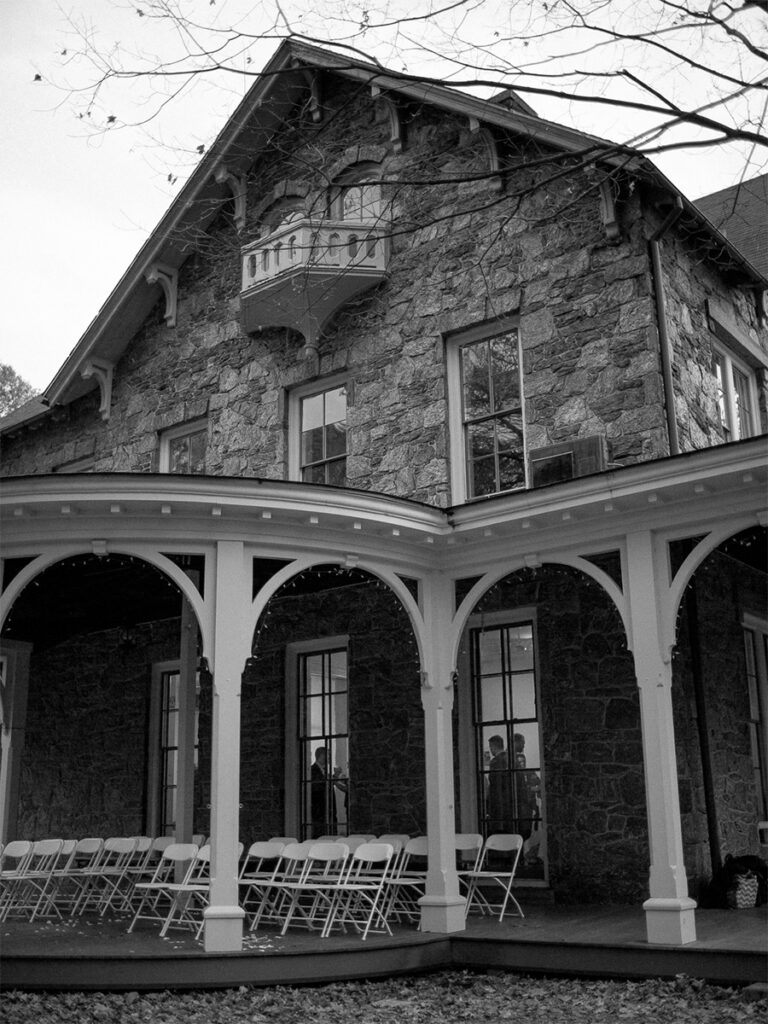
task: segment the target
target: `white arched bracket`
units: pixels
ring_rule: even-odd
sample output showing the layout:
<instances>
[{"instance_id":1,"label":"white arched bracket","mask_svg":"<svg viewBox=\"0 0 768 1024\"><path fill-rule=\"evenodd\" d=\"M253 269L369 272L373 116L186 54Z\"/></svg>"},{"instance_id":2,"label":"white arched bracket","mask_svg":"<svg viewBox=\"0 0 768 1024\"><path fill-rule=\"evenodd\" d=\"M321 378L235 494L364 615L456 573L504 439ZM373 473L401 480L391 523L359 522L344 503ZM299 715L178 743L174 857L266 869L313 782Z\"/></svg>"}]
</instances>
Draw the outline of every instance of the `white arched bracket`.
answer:
<instances>
[{"instance_id":1,"label":"white arched bracket","mask_svg":"<svg viewBox=\"0 0 768 1024\"><path fill-rule=\"evenodd\" d=\"M108 421L110 416L114 364L105 360L93 359L87 361L81 369L81 376L85 379L93 378L97 381L100 391L100 404L99 411L103 420Z\"/></svg>"},{"instance_id":2,"label":"white arched bracket","mask_svg":"<svg viewBox=\"0 0 768 1024\"><path fill-rule=\"evenodd\" d=\"M145 273L145 278L150 285L159 283L163 290L166 306L164 316L167 326L172 327L176 326L178 275L177 269L160 262L154 262Z\"/></svg>"},{"instance_id":3,"label":"white arched bracket","mask_svg":"<svg viewBox=\"0 0 768 1024\"><path fill-rule=\"evenodd\" d=\"M246 176L242 174L235 174L225 166L217 168L214 177L217 184L227 184L234 200L234 219L236 230L240 233L244 229L246 221Z\"/></svg>"},{"instance_id":4,"label":"white arched bracket","mask_svg":"<svg viewBox=\"0 0 768 1024\"><path fill-rule=\"evenodd\" d=\"M493 132L482 124L476 117L469 117L469 129L473 136L478 137L482 140L487 156L489 169L493 176L489 180L490 187L495 191L501 191L503 187L503 179L501 175L501 167L497 142Z\"/></svg>"},{"instance_id":5,"label":"white arched bracket","mask_svg":"<svg viewBox=\"0 0 768 1024\"><path fill-rule=\"evenodd\" d=\"M389 119L390 133L390 142L393 153L398 154L402 153L404 148L404 138L403 127L396 102L382 91L380 86L373 84L371 88L371 94L373 99L382 105Z\"/></svg>"}]
</instances>

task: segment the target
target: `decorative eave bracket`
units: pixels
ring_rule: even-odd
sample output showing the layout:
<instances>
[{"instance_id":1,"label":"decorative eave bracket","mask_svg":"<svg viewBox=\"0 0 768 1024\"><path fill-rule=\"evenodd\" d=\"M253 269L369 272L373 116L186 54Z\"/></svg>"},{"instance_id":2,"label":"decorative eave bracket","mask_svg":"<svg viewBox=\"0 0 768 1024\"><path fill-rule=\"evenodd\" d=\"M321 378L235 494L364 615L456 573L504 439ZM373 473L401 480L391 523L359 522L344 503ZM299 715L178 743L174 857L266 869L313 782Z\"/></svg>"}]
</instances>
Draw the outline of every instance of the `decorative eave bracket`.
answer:
<instances>
[{"instance_id":1,"label":"decorative eave bracket","mask_svg":"<svg viewBox=\"0 0 768 1024\"><path fill-rule=\"evenodd\" d=\"M95 378L99 386L101 399L99 411L103 420L107 421L110 417L114 364L105 360L97 359L89 359L81 369L81 376L85 379Z\"/></svg>"},{"instance_id":2,"label":"decorative eave bracket","mask_svg":"<svg viewBox=\"0 0 768 1024\"><path fill-rule=\"evenodd\" d=\"M317 71L309 68L302 64L298 59L294 58L292 62L292 66L301 73L310 91L309 110L312 121L316 124L322 122L322 110L320 100L320 94L319 75Z\"/></svg>"},{"instance_id":3,"label":"decorative eave bracket","mask_svg":"<svg viewBox=\"0 0 768 1024\"><path fill-rule=\"evenodd\" d=\"M371 88L371 95L373 99L382 105L389 119L390 131L390 142L393 153L398 154L402 153L404 148L404 132L397 104L394 99L383 92L380 86L373 84Z\"/></svg>"},{"instance_id":4,"label":"decorative eave bracket","mask_svg":"<svg viewBox=\"0 0 768 1024\"><path fill-rule=\"evenodd\" d=\"M225 166L221 166L216 171L214 176L216 183L228 185L234 200L234 220L237 231L242 232L246 222L246 177L243 173L238 175Z\"/></svg>"},{"instance_id":5,"label":"decorative eave bracket","mask_svg":"<svg viewBox=\"0 0 768 1024\"><path fill-rule=\"evenodd\" d=\"M160 262L154 262L145 273L145 278L149 284L159 283L164 291L166 306L164 316L167 326L172 327L176 326L178 273L176 269Z\"/></svg>"},{"instance_id":6,"label":"decorative eave bracket","mask_svg":"<svg viewBox=\"0 0 768 1024\"><path fill-rule=\"evenodd\" d=\"M493 176L489 180L490 187L496 191L501 191L503 187L503 179L501 175L501 166L497 141L491 129L483 125L476 117L469 117L469 129L471 133L481 139L485 148L488 160L489 168Z\"/></svg>"},{"instance_id":7,"label":"decorative eave bracket","mask_svg":"<svg viewBox=\"0 0 768 1024\"><path fill-rule=\"evenodd\" d=\"M602 221L605 229L607 240L612 243L620 241L620 229L616 214L616 206L613 183L610 178L604 178L600 183L600 209Z\"/></svg>"}]
</instances>

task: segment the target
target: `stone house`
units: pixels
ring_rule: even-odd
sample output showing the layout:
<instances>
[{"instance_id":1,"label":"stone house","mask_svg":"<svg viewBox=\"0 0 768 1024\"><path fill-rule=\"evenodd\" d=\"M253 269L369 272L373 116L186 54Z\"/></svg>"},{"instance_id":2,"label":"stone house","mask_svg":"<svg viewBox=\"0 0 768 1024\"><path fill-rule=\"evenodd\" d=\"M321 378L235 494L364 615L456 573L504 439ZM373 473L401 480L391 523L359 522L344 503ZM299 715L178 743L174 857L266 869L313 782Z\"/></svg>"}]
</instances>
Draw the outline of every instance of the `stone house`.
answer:
<instances>
[{"instance_id":1,"label":"stone house","mask_svg":"<svg viewBox=\"0 0 768 1024\"><path fill-rule=\"evenodd\" d=\"M421 927L446 933L464 927L464 909L454 861L454 832L517 831L526 838L518 884L555 901L644 901L649 942L682 943L695 939L695 897L724 852L764 852L756 823L768 817L768 613L765 606L766 277L643 157L540 118L511 92L483 100L301 44L278 49L42 397L3 419L1 665L3 673L2 836L163 833L210 835L215 869L205 948L239 949L243 914L238 905L236 843L276 834L427 832L431 858ZM312 774L319 748L337 774Z\"/></svg>"}]
</instances>

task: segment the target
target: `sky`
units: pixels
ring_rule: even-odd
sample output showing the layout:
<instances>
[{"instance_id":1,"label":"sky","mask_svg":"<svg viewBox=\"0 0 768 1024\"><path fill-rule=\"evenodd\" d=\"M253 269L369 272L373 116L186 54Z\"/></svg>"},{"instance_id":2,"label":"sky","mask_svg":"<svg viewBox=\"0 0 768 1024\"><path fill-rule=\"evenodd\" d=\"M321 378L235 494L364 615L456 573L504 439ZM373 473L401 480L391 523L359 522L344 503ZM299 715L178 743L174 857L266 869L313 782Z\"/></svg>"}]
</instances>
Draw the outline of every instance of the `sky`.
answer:
<instances>
[{"instance_id":1,"label":"sky","mask_svg":"<svg viewBox=\"0 0 768 1024\"><path fill-rule=\"evenodd\" d=\"M194 163L196 143L213 138L250 83L231 76L225 89L215 89L202 82L177 118L147 127L153 138L127 128L89 136L73 112L71 95L62 87L67 73L61 53L74 41L64 15L68 13L94 23L128 46L137 27L136 6L127 0L115 9L108 0L73 0L64 8L54 0L0 0L0 214L5 244L0 249L3 313L0 325L0 358L40 391L48 385L171 202ZM738 180L742 161L719 148L673 155L655 162L690 199L728 186ZM599 120L577 126L606 138L615 138L616 113L604 109ZM278 45L275 41L262 44L255 61L264 63ZM541 114L566 122L533 102ZM238 0L218 0L222 11ZM168 173L179 175L175 186L168 182ZM138 84L132 95L140 99Z\"/></svg>"}]
</instances>

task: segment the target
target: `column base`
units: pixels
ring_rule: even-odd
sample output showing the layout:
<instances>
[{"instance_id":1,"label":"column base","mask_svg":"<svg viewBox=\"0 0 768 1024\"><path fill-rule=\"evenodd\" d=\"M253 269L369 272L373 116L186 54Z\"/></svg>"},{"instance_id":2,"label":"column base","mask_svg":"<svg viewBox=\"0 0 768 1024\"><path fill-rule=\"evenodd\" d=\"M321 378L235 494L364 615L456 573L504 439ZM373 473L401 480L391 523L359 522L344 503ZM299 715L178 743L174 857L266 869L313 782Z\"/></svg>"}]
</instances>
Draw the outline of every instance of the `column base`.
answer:
<instances>
[{"instance_id":1,"label":"column base","mask_svg":"<svg viewBox=\"0 0 768 1024\"><path fill-rule=\"evenodd\" d=\"M238 952L242 950L243 940L243 924L246 912L239 906L210 906L204 910L204 948L206 952Z\"/></svg>"},{"instance_id":2,"label":"column base","mask_svg":"<svg viewBox=\"0 0 768 1024\"><path fill-rule=\"evenodd\" d=\"M649 898L643 905L646 915L647 943L667 945L681 945L696 941L695 912L696 902L688 897L678 898Z\"/></svg>"},{"instance_id":3,"label":"column base","mask_svg":"<svg viewBox=\"0 0 768 1024\"><path fill-rule=\"evenodd\" d=\"M421 908L420 931L448 934L453 932L465 930L466 926L466 901L464 897L458 897L454 899L432 896L421 897L418 902Z\"/></svg>"}]
</instances>

